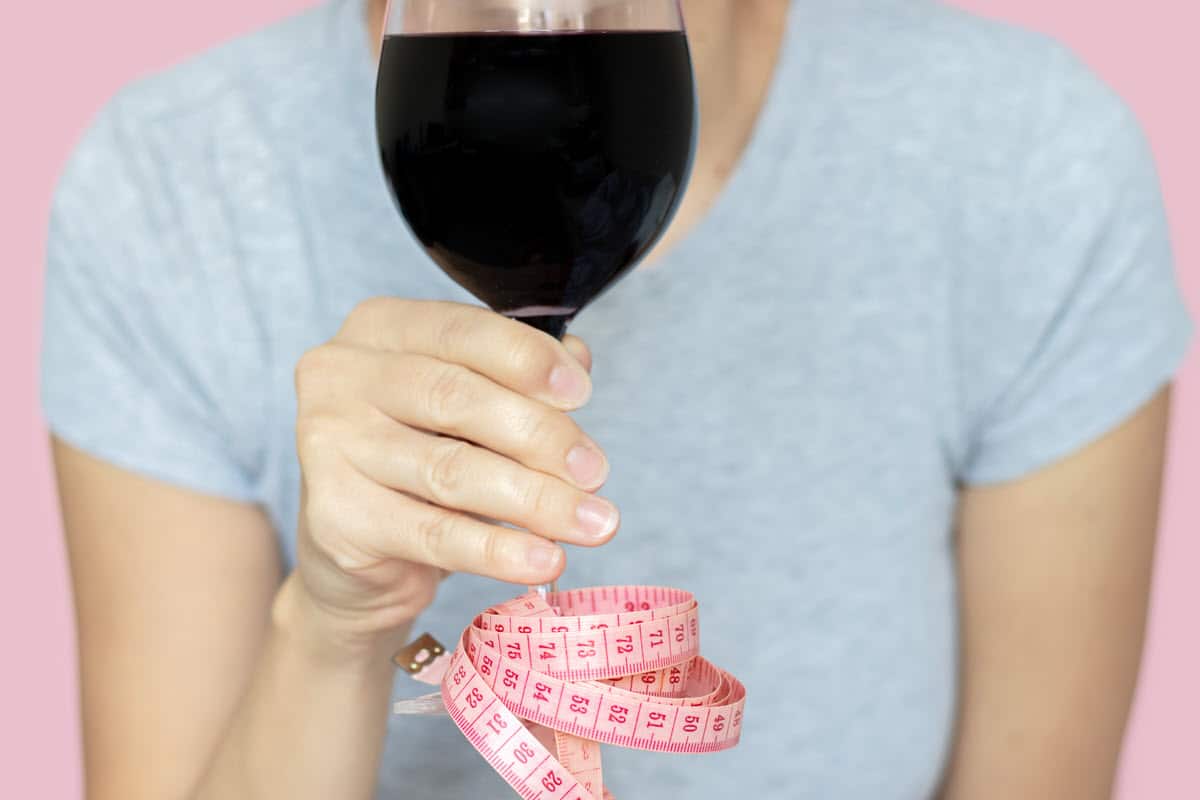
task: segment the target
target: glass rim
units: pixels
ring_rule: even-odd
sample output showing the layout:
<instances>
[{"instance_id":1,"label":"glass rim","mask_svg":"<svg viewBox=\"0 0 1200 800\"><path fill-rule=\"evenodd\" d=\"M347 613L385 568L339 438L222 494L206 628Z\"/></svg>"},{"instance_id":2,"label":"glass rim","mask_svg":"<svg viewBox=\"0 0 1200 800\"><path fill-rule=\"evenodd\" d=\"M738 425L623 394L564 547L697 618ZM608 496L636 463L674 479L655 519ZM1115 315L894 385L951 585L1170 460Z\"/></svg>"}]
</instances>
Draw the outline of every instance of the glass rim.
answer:
<instances>
[{"instance_id":1,"label":"glass rim","mask_svg":"<svg viewBox=\"0 0 1200 800\"><path fill-rule=\"evenodd\" d=\"M528 34L627 32L686 32L681 0L389 0L385 12L384 35L490 34L495 35Z\"/></svg>"}]
</instances>

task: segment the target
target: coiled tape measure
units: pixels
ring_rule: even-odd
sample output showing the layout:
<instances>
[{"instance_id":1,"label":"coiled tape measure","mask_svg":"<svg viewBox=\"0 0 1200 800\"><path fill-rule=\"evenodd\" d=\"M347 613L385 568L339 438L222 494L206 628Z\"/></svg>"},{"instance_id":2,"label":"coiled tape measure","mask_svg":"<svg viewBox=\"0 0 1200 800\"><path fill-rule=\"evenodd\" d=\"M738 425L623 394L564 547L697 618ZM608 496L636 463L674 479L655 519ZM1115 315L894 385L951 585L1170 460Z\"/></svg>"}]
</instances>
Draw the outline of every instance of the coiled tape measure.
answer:
<instances>
[{"instance_id":1,"label":"coiled tape measure","mask_svg":"<svg viewBox=\"0 0 1200 800\"><path fill-rule=\"evenodd\" d=\"M603 786L600 743L664 753L707 753L732 748L740 738L746 691L735 677L699 656L699 619L696 599L688 592L664 587L619 586L581 589L545 595L531 592L485 611L466 629L452 654L426 634L396 655L396 663L422 682L441 686L440 694L395 703L395 714L448 713L468 741L520 796L529 800L597 800L613 797Z\"/></svg>"}]
</instances>

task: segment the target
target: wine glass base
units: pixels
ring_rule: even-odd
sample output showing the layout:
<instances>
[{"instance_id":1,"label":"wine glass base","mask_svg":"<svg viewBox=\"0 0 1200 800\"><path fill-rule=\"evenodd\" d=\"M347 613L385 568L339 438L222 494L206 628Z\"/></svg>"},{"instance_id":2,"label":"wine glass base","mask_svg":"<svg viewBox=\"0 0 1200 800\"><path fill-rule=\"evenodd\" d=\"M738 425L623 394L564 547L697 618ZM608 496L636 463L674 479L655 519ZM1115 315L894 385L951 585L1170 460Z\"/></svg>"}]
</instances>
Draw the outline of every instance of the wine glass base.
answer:
<instances>
[{"instance_id":1,"label":"wine glass base","mask_svg":"<svg viewBox=\"0 0 1200 800\"><path fill-rule=\"evenodd\" d=\"M550 595L557 594L558 590L557 580L548 584L544 584L532 587L531 588L545 600L548 602Z\"/></svg>"}]
</instances>

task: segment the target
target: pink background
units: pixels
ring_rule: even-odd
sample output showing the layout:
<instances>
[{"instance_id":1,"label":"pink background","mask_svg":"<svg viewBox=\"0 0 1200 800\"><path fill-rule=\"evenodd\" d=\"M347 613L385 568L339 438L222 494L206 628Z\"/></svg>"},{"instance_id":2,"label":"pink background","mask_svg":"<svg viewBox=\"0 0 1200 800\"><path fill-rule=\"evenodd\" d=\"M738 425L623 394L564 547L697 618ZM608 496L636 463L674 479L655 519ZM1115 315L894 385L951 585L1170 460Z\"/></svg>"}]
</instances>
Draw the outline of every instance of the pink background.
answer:
<instances>
[{"instance_id":1,"label":"pink background","mask_svg":"<svg viewBox=\"0 0 1200 800\"><path fill-rule=\"evenodd\" d=\"M6 375L0 401L0 481L10 519L4 557L0 559L0 621L5 655L0 665L0 797L74 799L81 795L70 603L43 429L37 409L35 379L45 218L55 174L89 116L124 81L306 5L305 0L208 0L193 3L123 0L65 4L44 0L8 0L0 12L0 28L7 33L0 55L0 95L3 99L3 181L0 185L0 264L0 361ZM1200 117L1194 105L1200 55L1194 34L1200 27L1200 10L1189 0L960 0L964 6L1053 33L1073 46L1131 102L1148 129L1159 160L1176 237L1180 268L1193 312L1200 313ZM1180 381L1167 500L1146 666L1122 773L1120 798L1200 798L1200 645L1198 639L1200 492L1200 360L1194 352Z\"/></svg>"}]
</instances>

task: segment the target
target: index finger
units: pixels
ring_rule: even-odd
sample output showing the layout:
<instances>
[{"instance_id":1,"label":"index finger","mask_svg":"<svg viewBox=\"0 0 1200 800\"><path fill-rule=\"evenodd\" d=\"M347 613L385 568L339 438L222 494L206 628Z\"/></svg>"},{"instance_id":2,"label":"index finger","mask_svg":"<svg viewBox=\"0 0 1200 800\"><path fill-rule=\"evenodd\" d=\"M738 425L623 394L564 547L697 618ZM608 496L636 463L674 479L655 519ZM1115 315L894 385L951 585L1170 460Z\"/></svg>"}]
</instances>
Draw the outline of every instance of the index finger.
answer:
<instances>
[{"instance_id":1,"label":"index finger","mask_svg":"<svg viewBox=\"0 0 1200 800\"><path fill-rule=\"evenodd\" d=\"M348 344L388 351L421 354L466 367L508 388L557 408L572 410L585 405L591 394L591 380L585 367L560 341L532 327L483 308L450 302L405 300L397 298L375 298L359 305L348 318L337 338Z\"/></svg>"}]
</instances>

